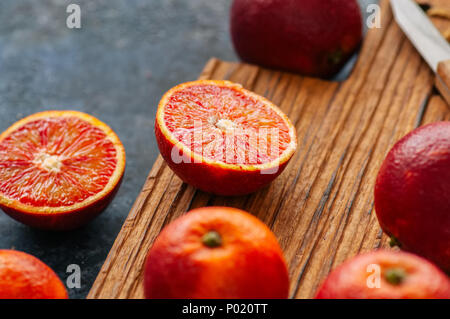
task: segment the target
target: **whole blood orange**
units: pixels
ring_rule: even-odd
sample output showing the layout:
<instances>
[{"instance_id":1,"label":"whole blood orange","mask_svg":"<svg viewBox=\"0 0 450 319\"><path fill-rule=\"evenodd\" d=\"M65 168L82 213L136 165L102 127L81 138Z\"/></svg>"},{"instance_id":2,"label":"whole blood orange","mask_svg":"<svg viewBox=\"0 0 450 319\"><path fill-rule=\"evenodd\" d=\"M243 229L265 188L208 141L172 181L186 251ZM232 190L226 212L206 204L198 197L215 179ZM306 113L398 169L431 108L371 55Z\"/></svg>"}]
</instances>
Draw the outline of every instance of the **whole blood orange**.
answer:
<instances>
[{"instance_id":1,"label":"whole blood orange","mask_svg":"<svg viewBox=\"0 0 450 319\"><path fill-rule=\"evenodd\" d=\"M240 195L252 192L268 184L282 172L295 151L297 145L295 129L285 114L271 102L256 94L244 89L240 85L226 81L201 80L182 84L171 89L164 95L158 107L155 125L155 134L161 154L173 171L185 182L207 192L223 195Z\"/></svg>"},{"instance_id":2,"label":"whole blood orange","mask_svg":"<svg viewBox=\"0 0 450 319\"><path fill-rule=\"evenodd\" d=\"M394 241L400 244L401 248L411 251L432 261L445 271L450 272L450 122L438 122L416 129L396 143L388 154L381 167L376 181L375 192L375 210L382 229L389 235L394 237Z\"/></svg>"},{"instance_id":3,"label":"whole blood orange","mask_svg":"<svg viewBox=\"0 0 450 319\"><path fill-rule=\"evenodd\" d=\"M338 71L358 47L362 37L362 21L360 9L356 0L233 0L231 12L231 33L234 46L238 54L244 61L272 68L281 69L308 75L326 77L332 75Z\"/></svg>"},{"instance_id":4,"label":"whole blood orange","mask_svg":"<svg viewBox=\"0 0 450 319\"><path fill-rule=\"evenodd\" d=\"M206 207L193 210L168 225L158 236L148 254L144 271L144 281L145 297L150 298L171 298L180 299L215 298L287 298L289 289L289 281L287 268L281 250L275 237L268 227L255 217L239 209L222 207Z\"/></svg>"},{"instance_id":5,"label":"whole blood orange","mask_svg":"<svg viewBox=\"0 0 450 319\"><path fill-rule=\"evenodd\" d=\"M67 299L68 297L65 287L59 278L48 266L38 259L28 254L22 252L11 250L0 250L0 299Z\"/></svg>"},{"instance_id":6,"label":"whole blood orange","mask_svg":"<svg viewBox=\"0 0 450 319\"><path fill-rule=\"evenodd\" d=\"M321 299L450 299L450 281L446 275L435 266L426 260L410 253L380 250L359 255L345 262L330 273L317 292L316 298Z\"/></svg>"},{"instance_id":7,"label":"whole blood orange","mask_svg":"<svg viewBox=\"0 0 450 319\"><path fill-rule=\"evenodd\" d=\"M0 207L9 215L22 223L38 228L58 230L75 228L86 223L100 213L113 198L123 176L125 165L125 151L118 137L108 126L92 116L77 111L48 111L29 116L17 122L0 135Z\"/></svg>"}]
</instances>

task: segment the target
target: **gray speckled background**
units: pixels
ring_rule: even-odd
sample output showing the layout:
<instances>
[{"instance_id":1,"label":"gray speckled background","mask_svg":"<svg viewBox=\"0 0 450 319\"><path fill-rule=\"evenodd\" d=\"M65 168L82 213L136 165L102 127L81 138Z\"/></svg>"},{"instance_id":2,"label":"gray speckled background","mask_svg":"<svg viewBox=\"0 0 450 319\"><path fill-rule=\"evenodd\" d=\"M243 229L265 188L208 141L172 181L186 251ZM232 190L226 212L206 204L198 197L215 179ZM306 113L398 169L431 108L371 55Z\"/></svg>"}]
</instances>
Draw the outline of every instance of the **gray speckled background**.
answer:
<instances>
[{"instance_id":1,"label":"gray speckled background","mask_svg":"<svg viewBox=\"0 0 450 319\"><path fill-rule=\"evenodd\" d=\"M158 154L153 133L153 124L157 103L164 92L175 84L197 78L207 60L213 56L226 60L236 60L228 34L228 11L232 0L1 0L0 5L0 133L21 117L40 111L51 109L74 109L90 113L110 125L120 137L125 146L127 154L127 166L124 180L116 198L104 213L84 228L66 233L51 233L35 230L16 222L5 215L0 213L0 249L13 248L33 254L51 266L65 282L67 277L66 268L68 264L78 264L82 269L81 289L69 289L70 298L84 298L87 294ZM71 3L80 4L82 13L82 29L71 29L66 28L66 6ZM375 0L362 0L364 4Z\"/></svg>"}]
</instances>

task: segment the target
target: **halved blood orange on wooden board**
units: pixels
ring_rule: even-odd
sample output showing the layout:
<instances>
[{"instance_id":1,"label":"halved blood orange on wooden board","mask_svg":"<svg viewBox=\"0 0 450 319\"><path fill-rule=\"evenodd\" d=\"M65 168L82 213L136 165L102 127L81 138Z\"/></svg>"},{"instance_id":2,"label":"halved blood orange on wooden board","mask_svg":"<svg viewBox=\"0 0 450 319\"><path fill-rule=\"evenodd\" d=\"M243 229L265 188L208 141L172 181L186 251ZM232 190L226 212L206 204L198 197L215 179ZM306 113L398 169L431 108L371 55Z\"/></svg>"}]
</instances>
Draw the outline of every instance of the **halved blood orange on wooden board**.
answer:
<instances>
[{"instance_id":1,"label":"halved blood orange on wooden board","mask_svg":"<svg viewBox=\"0 0 450 319\"><path fill-rule=\"evenodd\" d=\"M178 85L167 92L163 97L158 107L155 124L155 134L161 154L171 168L183 181L204 191L220 195L241 195L250 193L268 184L282 172L297 148L296 131L287 116L276 106L265 98L245 89L240 85L227 81L199 80Z\"/></svg>"},{"instance_id":2,"label":"halved blood orange on wooden board","mask_svg":"<svg viewBox=\"0 0 450 319\"><path fill-rule=\"evenodd\" d=\"M120 184L125 168L125 150L117 135L105 124L90 115L75 111L46 111L29 116L17 122L0 135L0 208L16 220L33 227L57 230L71 229L81 226L96 216L107 206L114 196Z\"/></svg>"},{"instance_id":3,"label":"halved blood orange on wooden board","mask_svg":"<svg viewBox=\"0 0 450 319\"><path fill-rule=\"evenodd\" d=\"M266 225L254 216L244 211L235 208L225 207L205 207L195 209L185 214L165 227L156 239L147 256L144 268L144 290L146 298L153 299L201 299L205 298L222 299L284 299L288 297L289 289L289 278L287 266L281 249L274 234Z\"/></svg>"}]
</instances>

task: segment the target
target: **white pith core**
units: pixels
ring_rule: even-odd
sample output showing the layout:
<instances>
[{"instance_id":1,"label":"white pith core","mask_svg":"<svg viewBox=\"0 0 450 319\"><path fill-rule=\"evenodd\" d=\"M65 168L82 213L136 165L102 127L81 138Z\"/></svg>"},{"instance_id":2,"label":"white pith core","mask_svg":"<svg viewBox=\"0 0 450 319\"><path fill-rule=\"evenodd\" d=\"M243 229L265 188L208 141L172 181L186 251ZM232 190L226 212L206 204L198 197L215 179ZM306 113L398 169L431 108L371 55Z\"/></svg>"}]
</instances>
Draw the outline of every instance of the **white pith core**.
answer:
<instances>
[{"instance_id":1,"label":"white pith core","mask_svg":"<svg viewBox=\"0 0 450 319\"><path fill-rule=\"evenodd\" d=\"M41 153L34 159L33 163L38 166L47 171L56 173L60 172L61 166L62 166L61 159L56 155L50 155L45 153Z\"/></svg>"},{"instance_id":2,"label":"white pith core","mask_svg":"<svg viewBox=\"0 0 450 319\"><path fill-rule=\"evenodd\" d=\"M226 119L218 119L217 116L211 116L208 120L209 123L222 130L223 131L232 130L237 128L237 126L233 121Z\"/></svg>"}]
</instances>

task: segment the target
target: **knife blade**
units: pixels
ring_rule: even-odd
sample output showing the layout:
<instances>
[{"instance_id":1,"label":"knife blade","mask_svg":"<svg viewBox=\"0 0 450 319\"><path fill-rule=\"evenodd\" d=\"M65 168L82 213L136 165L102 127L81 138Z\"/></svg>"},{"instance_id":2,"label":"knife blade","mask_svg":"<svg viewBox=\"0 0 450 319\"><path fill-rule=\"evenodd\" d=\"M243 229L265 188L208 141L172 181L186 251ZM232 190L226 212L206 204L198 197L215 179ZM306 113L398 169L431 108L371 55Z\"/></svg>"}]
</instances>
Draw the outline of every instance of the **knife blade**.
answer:
<instances>
[{"instance_id":1,"label":"knife blade","mask_svg":"<svg viewBox=\"0 0 450 319\"><path fill-rule=\"evenodd\" d=\"M424 12L414 0L391 0L390 2L394 15L396 21L405 34L427 63L436 74L436 86L450 107L450 44L444 38Z\"/></svg>"}]
</instances>

